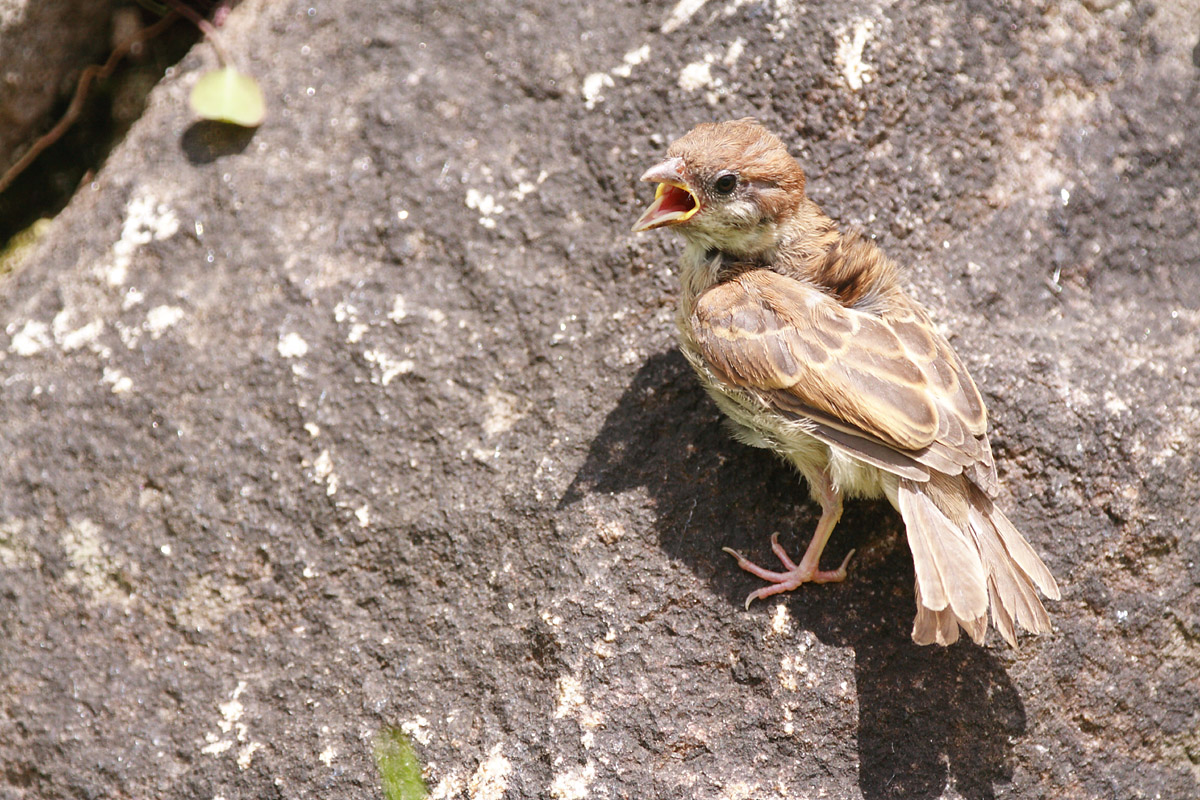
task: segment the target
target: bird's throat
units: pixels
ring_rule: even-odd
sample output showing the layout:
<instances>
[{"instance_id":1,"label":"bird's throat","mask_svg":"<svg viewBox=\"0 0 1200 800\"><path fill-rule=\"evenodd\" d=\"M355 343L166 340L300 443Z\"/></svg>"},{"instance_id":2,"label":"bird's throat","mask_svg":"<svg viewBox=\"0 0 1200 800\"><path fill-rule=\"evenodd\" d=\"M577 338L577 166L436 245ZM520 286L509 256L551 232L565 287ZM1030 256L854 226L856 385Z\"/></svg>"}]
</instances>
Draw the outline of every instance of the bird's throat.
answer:
<instances>
[{"instance_id":1,"label":"bird's throat","mask_svg":"<svg viewBox=\"0 0 1200 800\"><path fill-rule=\"evenodd\" d=\"M689 240L680 263L680 279L681 285L680 310L690 315L697 298L707 289L719 281L722 266L730 260L717 249L706 246L702 243Z\"/></svg>"}]
</instances>

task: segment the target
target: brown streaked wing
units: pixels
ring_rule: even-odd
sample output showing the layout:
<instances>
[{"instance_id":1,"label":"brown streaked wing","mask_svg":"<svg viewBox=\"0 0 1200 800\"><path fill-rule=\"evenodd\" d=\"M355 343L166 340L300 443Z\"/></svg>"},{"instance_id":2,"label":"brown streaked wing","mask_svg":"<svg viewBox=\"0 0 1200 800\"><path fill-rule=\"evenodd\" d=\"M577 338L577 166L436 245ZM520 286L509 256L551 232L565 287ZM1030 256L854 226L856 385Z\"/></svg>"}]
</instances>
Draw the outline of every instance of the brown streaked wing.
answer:
<instances>
[{"instance_id":1,"label":"brown streaked wing","mask_svg":"<svg viewBox=\"0 0 1200 800\"><path fill-rule=\"evenodd\" d=\"M930 477L929 467L949 466L952 470L957 467L948 461L944 464L930 463L929 459L916 460L910 452L895 447L800 403L796 396L785 390L754 391L754 393L763 403L774 407L786 415L806 420L811 424L804 426L807 433L826 444L836 446L864 461L888 472L920 482L928 481Z\"/></svg>"},{"instance_id":2,"label":"brown streaked wing","mask_svg":"<svg viewBox=\"0 0 1200 800\"><path fill-rule=\"evenodd\" d=\"M941 426L937 397L931 391L925 370L912 358L902 340L879 317L844 307L813 287L764 269L743 272L734 279L713 286L698 298L691 320L697 344L708 364L733 384L753 390L784 390L805 407L844 423L896 449L916 451L935 443Z\"/></svg>"},{"instance_id":3,"label":"brown streaked wing","mask_svg":"<svg viewBox=\"0 0 1200 800\"><path fill-rule=\"evenodd\" d=\"M924 367L941 412L941 426L936 443L930 448L945 451L956 451L955 461L962 466L965 474L992 498L998 494L998 482L993 458L987 436L987 419L986 408L975 384L955 351L937 331L926 311L915 301L905 295L898 295L883 317L913 358ZM917 460L926 461L918 455Z\"/></svg>"},{"instance_id":4,"label":"brown streaked wing","mask_svg":"<svg viewBox=\"0 0 1200 800\"><path fill-rule=\"evenodd\" d=\"M895 298L891 308L883 315L883 319L902 343L910 357L922 367L929 380L931 389L973 435L977 436L986 433L987 421L986 410L977 388L953 348L937 331L925 310L909 297L901 294Z\"/></svg>"}]
</instances>

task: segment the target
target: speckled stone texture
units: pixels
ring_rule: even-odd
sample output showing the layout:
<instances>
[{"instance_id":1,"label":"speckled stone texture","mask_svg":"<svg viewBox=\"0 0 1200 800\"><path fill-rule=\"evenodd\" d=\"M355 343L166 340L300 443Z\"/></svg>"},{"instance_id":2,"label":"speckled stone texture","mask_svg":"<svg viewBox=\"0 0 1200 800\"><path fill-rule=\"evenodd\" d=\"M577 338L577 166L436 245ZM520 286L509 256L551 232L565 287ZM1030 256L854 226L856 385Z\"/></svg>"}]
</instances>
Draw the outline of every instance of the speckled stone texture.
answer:
<instances>
[{"instance_id":1,"label":"speckled stone texture","mask_svg":"<svg viewBox=\"0 0 1200 800\"><path fill-rule=\"evenodd\" d=\"M382 795L370 745L381 728L408 730L436 798L866 798L1183 798L1200 794L1200 225L1200 69L1195 64L1200 15L1194 4L833 2L385 3L248 1L229 16L226 46L263 84L270 116L253 135L193 122L185 95L213 54L201 44L154 93L144 118L0 291L0 798L357 798ZM809 193L832 214L875 235L963 355L990 405L1005 508L1058 576L1065 598L1049 605L1056 632L1020 646L917 648L907 639L913 612L911 560L896 515L884 505L851 503L829 547L829 563L858 547L848 581L741 608L754 583L720 547L766 560L772 530L794 551L806 542L818 511L785 466L728 438L673 345L676 240L627 232L653 191L635 178L693 123L750 114L780 134L809 171Z\"/></svg>"}]
</instances>

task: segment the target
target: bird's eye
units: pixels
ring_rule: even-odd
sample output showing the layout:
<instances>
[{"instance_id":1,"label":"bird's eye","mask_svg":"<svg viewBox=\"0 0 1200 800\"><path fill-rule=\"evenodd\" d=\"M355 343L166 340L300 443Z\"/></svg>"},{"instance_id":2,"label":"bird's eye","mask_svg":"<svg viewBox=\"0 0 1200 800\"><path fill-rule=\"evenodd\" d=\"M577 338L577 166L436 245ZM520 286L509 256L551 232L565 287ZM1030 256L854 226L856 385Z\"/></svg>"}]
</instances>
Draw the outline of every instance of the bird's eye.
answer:
<instances>
[{"instance_id":1,"label":"bird's eye","mask_svg":"<svg viewBox=\"0 0 1200 800\"><path fill-rule=\"evenodd\" d=\"M737 175L733 173L725 173L716 178L713 185L714 190L718 193L725 195L729 194L736 188L738 181Z\"/></svg>"}]
</instances>

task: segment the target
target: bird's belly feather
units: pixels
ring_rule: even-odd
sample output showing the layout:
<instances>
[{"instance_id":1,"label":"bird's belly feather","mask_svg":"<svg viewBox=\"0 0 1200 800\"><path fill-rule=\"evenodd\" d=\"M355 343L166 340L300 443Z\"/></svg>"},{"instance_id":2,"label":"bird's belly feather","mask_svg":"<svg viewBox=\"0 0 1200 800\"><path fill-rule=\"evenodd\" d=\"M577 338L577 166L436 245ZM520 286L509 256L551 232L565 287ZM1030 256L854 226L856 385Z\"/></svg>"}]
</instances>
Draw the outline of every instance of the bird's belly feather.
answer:
<instances>
[{"instance_id":1,"label":"bird's belly feather","mask_svg":"<svg viewBox=\"0 0 1200 800\"><path fill-rule=\"evenodd\" d=\"M748 392L722 385L712 373L703 357L684 333L680 342L682 351L695 370L703 386L729 420L732 435L744 444L773 451L790 463L803 475L811 488L815 487L822 473L828 475L835 488L845 496L872 498L887 496L885 484L895 482L895 477L856 458L839 448L820 441L805 431L814 424L804 419L789 419L775 412L768 413L761 402Z\"/></svg>"}]
</instances>

